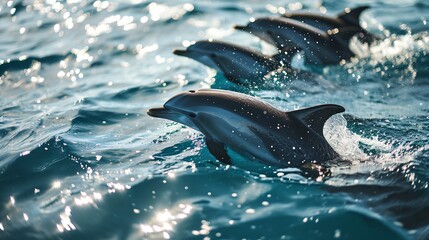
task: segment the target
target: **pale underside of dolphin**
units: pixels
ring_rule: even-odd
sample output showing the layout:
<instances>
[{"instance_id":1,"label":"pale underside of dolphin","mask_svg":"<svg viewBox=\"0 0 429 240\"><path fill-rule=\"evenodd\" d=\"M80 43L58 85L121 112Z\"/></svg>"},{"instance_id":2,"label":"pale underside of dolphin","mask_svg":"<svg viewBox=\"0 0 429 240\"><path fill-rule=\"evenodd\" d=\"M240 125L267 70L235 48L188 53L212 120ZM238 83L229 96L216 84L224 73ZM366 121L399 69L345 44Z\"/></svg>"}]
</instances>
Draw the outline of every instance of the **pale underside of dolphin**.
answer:
<instances>
[{"instance_id":1,"label":"pale underside of dolphin","mask_svg":"<svg viewBox=\"0 0 429 240\"><path fill-rule=\"evenodd\" d=\"M348 26L355 26L361 28L357 35L358 39L362 42L371 44L376 38L374 35L366 31L360 24L359 19L363 11L370 8L369 6L360 6L353 9L347 8L341 13L336 16L331 16L319 13L307 12L287 12L282 15L284 17L296 20L315 27L323 31L331 30L336 28L340 28Z\"/></svg>"},{"instance_id":2,"label":"pale underside of dolphin","mask_svg":"<svg viewBox=\"0 0 429 240\"><path fill-rule=\"evenodd\" d=\"M347 60L355 55L349 47L349 41L354 35L360 31L360 27L353 26L349 26L326 31L326 32L312 26L293 19L273 17L267 17L265 18L259 18L254 21L249 23L245 26L235 26L236 29L248 32L256 36L265 41L274 45L279 49L286 47L290 48L297 47L303 50L305 54L305 59L307 63L318 65L321 64L337 64L343 60Z\"/></svg>"},{"instance_id":3,"label":"pale underside of dolphin","mask_svg":"<svg viewBox=\"0 0 429 240\"><path fill-rule=\"evenodd\" d=\"M296 74L299 70L292 69L290 65L292 56L299 50L295 48L282 51L278 54L272 56L268 56L250 48L240 46L233 44L220 41L214 41L202 40L204 41L199 41L184 50L175 50L174 54L187 57L195 60L221 73L229 80L235 83L242 84L246 82L259 83L263 82L265 77L272 72L280 69L284 71L285 73Z\"/></svg>"},{"instance_id":4,"label":"pale underside of dolphin","mask_svg":"<svg viewBox=\"0 0 429 240\"><path fill-rule=\"evenodd\" d=\"M254 159L270 165L285 167L298 167L308 164L321 164L340 157L328 143L323 135L323 127L326 120L336 113L344 112L344 108L338 105L326 104L288 112L282 111L254 97L239 93L229 91L208 89L186 92L176 95L166 102L163 107L149 109L147 113L153 117L168 119L183 124L201 132L205 135L206 144L211 154L224 163L231 164L231 159L227 152L227 148L232 150L250 159Z\"/></svg>"}]
</instances>

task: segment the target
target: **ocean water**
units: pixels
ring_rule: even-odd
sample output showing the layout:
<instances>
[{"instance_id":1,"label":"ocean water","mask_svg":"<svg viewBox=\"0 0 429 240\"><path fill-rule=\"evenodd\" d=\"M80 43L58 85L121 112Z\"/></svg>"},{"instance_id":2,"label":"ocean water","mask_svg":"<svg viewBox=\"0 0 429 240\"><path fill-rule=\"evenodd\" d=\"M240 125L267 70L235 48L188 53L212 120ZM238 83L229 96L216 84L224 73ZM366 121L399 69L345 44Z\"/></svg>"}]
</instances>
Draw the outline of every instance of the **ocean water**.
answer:
<instances>
[{"instance_id":1,"label":"ocean water","mask_svg":"<svg viewBox=\"0 0 429 240\"><path fill-rule=\"evenodd\" d=\"M345 8L364 4L357 1L195 1L157 1L129 0L105 1L5 0L0 3L0 156L0 239L429 239L429 36L428 32L429 6L427 0L381 1L365 1L371 8L362 15L361 22L369 31L381 37L372 47L352 40L351 46L358 56L343 64L323 67L306 66L298 55L294 60L294 66L319 74L323 81L289 81L283 76L276 76L264 86L239 87L227 82L223 76L192 60L173 55L173 48L183 48L200 39L217 39L238 43L269 53L274 49L253 36L232 30L232 24L244 24L252 17L276 15L287 10L308 10L337 14ZM332 176L324 179L306 179L293 169L278 169L266 166L253 167L245 159L238 165L226 166L218 162L209 153L200 133L173 122L149 117L146 113L148 108L160 106L169 98L180 92L200 88L221 88L250 94L286 111L326 103L340 104L346 108L346 112L331 118L325 126L324 135L345 161L331 166Z\"/></svg>"}]
</instances>

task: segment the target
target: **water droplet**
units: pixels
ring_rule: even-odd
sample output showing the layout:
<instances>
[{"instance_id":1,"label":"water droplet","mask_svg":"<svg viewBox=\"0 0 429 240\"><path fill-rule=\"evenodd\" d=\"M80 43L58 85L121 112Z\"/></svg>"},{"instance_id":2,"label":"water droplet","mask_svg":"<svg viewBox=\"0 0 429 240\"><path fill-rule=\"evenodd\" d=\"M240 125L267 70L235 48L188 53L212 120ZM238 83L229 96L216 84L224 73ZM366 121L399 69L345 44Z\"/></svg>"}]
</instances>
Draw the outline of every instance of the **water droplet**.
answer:
<instances>
[{"instance_id":1,"label":"water droplet","mask_svg":"<svg viewBox=\"0 0 429 240\"><path fill-rule=\"evenodd\" d=\"M23 152L19 155L21 156L25 156L28 155L31 151L28 150Z\"/></svg>"},{"instance_id":2,"label":"water droplet","mask_svg":"<svg viewBox=\"0 0 429 240\"><path fill-rule=\"evenodd\" d=\"M245 212L248 214L254 214L255 212L255 210L251 208L248 209L247 208Z\"/></svg>"},{"instance_id":3,"label":"water droplet","mask_svg":"<svg viewBox=\"0 0 429 240\"><path fill-rule=\"evenodd\" d=\"M336 238L340 238L341 236L341 231L338 229L336 230L335 231L334 237Z\"/></svg>"}]
</instances>

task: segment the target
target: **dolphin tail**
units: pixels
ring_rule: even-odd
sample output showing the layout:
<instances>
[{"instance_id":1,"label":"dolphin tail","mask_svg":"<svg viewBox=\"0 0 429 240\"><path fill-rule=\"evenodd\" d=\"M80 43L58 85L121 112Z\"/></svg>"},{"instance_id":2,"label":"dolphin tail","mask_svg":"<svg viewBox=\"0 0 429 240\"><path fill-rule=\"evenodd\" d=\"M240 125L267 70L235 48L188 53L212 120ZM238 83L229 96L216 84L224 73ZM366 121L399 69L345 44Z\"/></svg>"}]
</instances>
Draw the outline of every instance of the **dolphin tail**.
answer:
<instances>
[{"instance_id":1,"label":"dolphin tail","mask_svg":"<svg viewBox=\"0 0 429 240\"><path fill-rule=\"evenodd\" d=\"M289 116L314 130L318 134L323 137L323 127L325 123L332 115L343 112L346 110L341 106L333 104L325 104L303 109L301 109L294 111L287 112L288 116Z\"/></svg>"},{"instance_id":2,"label":"dolphin tail","mask_svg":"<svg viewBox=\"0 0 429 240\"><path fill-rule=\"evenodd\" d=\"M291 62L294 55L303 49L297 46L289 46L291 47L286 47L282 49L279 50L277 54L273 55L272 58L282 66L291 66Z\"/></svg>"},{"instance_id":3,"label":"dolphin tail","mask_svg":"<svg viewBox=\"0 0 429 240\"><path fill-rule=\"evenodd\" d=\"M357 26L361 26L359 24L359 18L362 12L367 9L371 7L367 6L361 6L351 9L347 8L344 12L340 13L337 17L342 20L351 25Z\"/></svg>"}]
</instances>

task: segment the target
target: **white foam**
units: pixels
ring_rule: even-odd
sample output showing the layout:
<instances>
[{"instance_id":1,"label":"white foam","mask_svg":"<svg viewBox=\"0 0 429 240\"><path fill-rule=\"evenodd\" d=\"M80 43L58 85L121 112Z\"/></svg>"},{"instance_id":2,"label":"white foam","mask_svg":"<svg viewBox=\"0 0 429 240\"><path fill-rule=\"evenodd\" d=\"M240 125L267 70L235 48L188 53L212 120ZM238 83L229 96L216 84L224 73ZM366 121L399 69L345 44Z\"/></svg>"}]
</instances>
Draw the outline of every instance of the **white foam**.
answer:
<instances>
[{"instance_id":1,"label":"white foam","mask_svg":"<svg viewBox=\"0 0 429 240\"><path fill-rule=\"evenodd\" d=\"M358 162L367 158L367 156L359 147L359 142L364 138L350 131L346 126L347 122L343 116L339 115L333 115L325 124L324 131L324 135L329 144L339 153L342 158L351 161L356 161ZM370 139L366 139L366 141L371 141Z\"/></svg>"},{"instance_id":2,"label":"white foam","mask_svg":"<svg viewBox=\"0 0 429 240\"><path fill-rule=\"evenodd\" d=\"M350 162L351 166L340 166L331 168L333 175L340 174L369 173L383 169L395 169L399 164L408 163L414 160L417 155L424 151L428 150L429 146L417 147L412 146L411 143L394 141L382 140L377 136L367 138L352 132L346 126L347 123L343 116L339 115L335 115L326 122L324 129L324 135L326 139L334 149L341 157L343 159ZM360 145L364 144L370 149L370 153L367 153L362 150Z\"/></svg>"}]
</instances>

